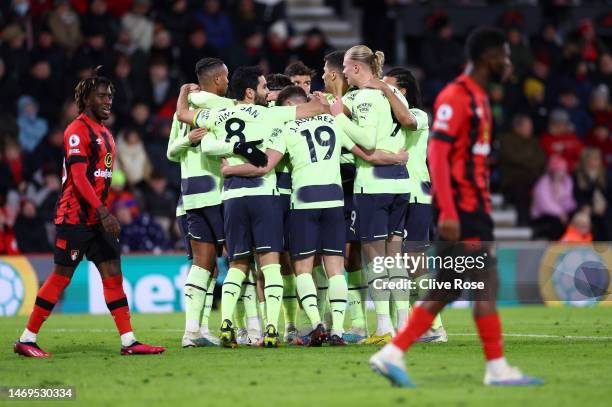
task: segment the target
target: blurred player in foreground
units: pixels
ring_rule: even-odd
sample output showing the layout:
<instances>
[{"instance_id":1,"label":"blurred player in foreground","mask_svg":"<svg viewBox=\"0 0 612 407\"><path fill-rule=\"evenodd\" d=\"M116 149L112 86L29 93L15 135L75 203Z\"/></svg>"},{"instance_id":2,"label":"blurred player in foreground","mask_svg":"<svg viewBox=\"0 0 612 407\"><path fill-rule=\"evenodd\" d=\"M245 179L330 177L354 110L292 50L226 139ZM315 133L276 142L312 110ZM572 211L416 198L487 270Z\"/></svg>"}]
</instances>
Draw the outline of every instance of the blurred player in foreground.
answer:
<instances>
[{"instance_id":1,"label":"blurred player in foreground","mask_svg":"<svg viewBox=\"0 0 612 407\"><path fill-rule=\"evenodd\" d=\"M479 333L486 359L485 385L513 386L542 384L542 380L524 375L518 368L510 366L504 357L501 324L496 308L497 275L493 251L487 250L493 240L493 225L490 215L490 200L488 188L489 172L486 159L490 151L491 111L486 91L488 84L501 82L510 67L510 49L502 31L492 28L479 28L468 37L466 49L469 62L463 74L443 89L435 103L435 117L432 136L428 149L428 155L433 184L433 194L439 213L438 226L440 238L447 246L452 245L453 255L459 251L464 254L488 256L487 266L482 270L474 270L470 273L456 273L452 270L442 270L437 279L444 281L453 281L458 278L469 278L483 282L486 288L481 291L473 290L473 315ZM408 322L391 342L370 358L370 365L374 371L388 378L394 386L409 387L414 386L407 375L403 358L405 352L430 328L435 317L445 306L462 295L460 289L436 289L428 292L423 302L413 308ZM470 242L462 244L457 241Z\"/></svg>"},{"instance_id":2,"label":"blurred player in foreground","mask_svg":"<svg viewBox=\"0 0 612 407\"><path fill-rule=\"evenodd\" d=\"M49 316L64 290L70 282L74 272L84 255L95 264L101 275L105 301L120 334L122 355L145 354L158 354L165 351L164 347L147 345L137 341L131 327L128 302L122 286L123 278L121 273L119 240L120 226L116 218L110 214L106 206L115 158L115 146L113 137L102 123L110 117L114 88L110 80L96 75L80 81L75 90L75 98L80 114L66 129L64 135L64 164L62 190L57 206L55 222L57 232L54 250L54 270L39 290L27 327L14 346L15 353L28 357L45 358L51 356L37 346L37 335L42 324Z\"/></svg>"}]
</instances>

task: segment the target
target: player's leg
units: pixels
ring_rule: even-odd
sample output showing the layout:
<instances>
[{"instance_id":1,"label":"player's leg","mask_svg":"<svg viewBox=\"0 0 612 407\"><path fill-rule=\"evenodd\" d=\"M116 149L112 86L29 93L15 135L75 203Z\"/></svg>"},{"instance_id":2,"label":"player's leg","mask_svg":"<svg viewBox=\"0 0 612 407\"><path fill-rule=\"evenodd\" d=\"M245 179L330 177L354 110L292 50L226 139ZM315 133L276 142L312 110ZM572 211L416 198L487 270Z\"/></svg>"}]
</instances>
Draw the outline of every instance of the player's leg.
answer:
<instances>
[{"instance_id":1,"label":"player's leg","mask_svg":"<svg viewBox=\"0 0 612 407\"><path fill-rule=\"evenodd\" d=\"M159 346L154 346L138 342L133 332L131 325L129 305L123 287L123 277L121 271L119 240L105 232L100 224L97 228L97 236L86 251L87 258L95 264L101 276L104 296L108 308L113 318L121 339L121 355L150 354L158 354L164 352L166 348Z\"/></svg>"},{"instance_id":2,"label":"player's leg","mask_svg":"<svg viewBox=\"0 0 612 407\"><path fill-rule=\"evenodd\" d=\"M283 228L283 246L284 252L280 254L281 272L283 280L283 314L285 323L284 342L291 343L297 338L297 329L296 322L298 305L296 288L296 277L291 265L289 250L289 218L291 194L281 194L278 198L279 210L282 214Z\"/></svg>"},{"instance_id":3,"label":"player's leg","mask_svg":"<svg viewBox=\"0 0 612 407\"><path fill-rule=\"evenodd\" d=\"M328 328L331 326L331 315L328 292L329 286L328 278L324 268L324 265L321 260L321 256L317 254L314 259L313 271L312 274L317 288L318 308L319 313L323 319L325 327Z\"/></svg>"},{"instance_id":4,"label":"player's leg","mask_svg":"<svg viewBox=\"0 0 612 407\"><path fill-rule=\"evenodd\" d=\"M206 296L203 309L200 318L200 333L205 341L209 341L211 345L219 345L219 340L217 336L212 334L209 329L209 321L211 313L213 308L214 296L214 292L219 271L219 265L215 266L215 267L207 288Z\"/></svg>"},{"instance_id":5,"label":"player's leg","mask_svg":"<svg viewBox=\"0 0 612 407\"><path fill-rule=\"evenodd\" d=\"M252 263L247 277L243 283L244 288L244 292L242 297L245 308L247 331L247 337L248 343L252 345L256 344L261 337L261 328L258 313L258 301L257 297L255 276L257 272L255 265Z\"/></svg>"},{"instance_id":6,"label":"player's leg","mask_svg":"<svg viewBox=\"0 0 612 407\"><path fill-rule=\"evenodd\" d=\"M246 198L248 202L248 211L255 250L257 254L257 262L264 277L264 292L266 303L266 312L267 322L264 335L264 347L279 347L278 325L283 293L283 279L281 273L280 258L279 254L283 251L283 235L282 214L277 209L277 196L255 196Z\"/></svg>"},{"instance_id":7,"label":"player's leg","mask_svg":"<svg viewBox=\"0 0 612 407\"><path fill-rule=\"evenodd\" d=\"M44 321L48 318L63 292L70 282L74 271L80 262L85 252L95 235L92 228L82 225L56 225L56 239L54 249L54 269L38 291L34 307L30 315L27 326L19 339L14 346L15 353L29 357L48 357L49 354L40 349L37 344L37 335Z\"/></svg>"},{"instance_id":8,"label":"player's leg","mask_svg":"<svg viewBox=\"0 0 612 407\"><path fill-rule=\"evenodd\" d=\"M344 333L343 338L347 343L357 343L368 338L366 300L367 302L367 280L362 266L361 257L361 247L359 241L351 241L346 244L345 264L345 268L347 272L348 298L348 305L351 318L351 325L348 331Z\"/></svg>"},{"instance_id":9,"label":"player's leg","mask_svg":"<svg viewBox=\"0 0 612 407\"><path fill-rule=\"evenodd\" d=\"M317 289L312 275L315 255L319 246L318 210L296 209L291 211L290 222L290 250L297 281L297 291L300 303L309 321L308 332L300 337L299 344L318 347L326 340L326 333L317 304Z\"/></svg>"},{"instance_id":10,"label":"player's leg","mask_svg":"<svg viewBox=\"0 0 612 407\"><path fill-rule=\"evenodd\" d=\"M377 344L389 342L394 332L390 316L389 302L390 292L386 288L389 279L388 270L384 267L373 267L375 259L384 257L386 253L386 241L389 235L388 230L388 199L387 194L354 194L356 207L358 211L358 229L367 269L366 273L369 293L374 303L377 322L377 327L375 333L362 343L367 344Z\"/></svg>"},{"instance_id":11,"label":"player's leg","mask_svg":"<svg viewBox=\"0 0 612 407\"><path fill-rule=\"evenodd\" d=\"M390 235L387 241L386 250L386 256L395 259L402 255L402 244L404 232L406 216L408 210L409 194L397 194L393 198L389 206L388 221L388 228ZM400 286L390 291L391 293L391 298L397 323L397 329L401 328L407 319L410 311L410 296L408 272L402 264L398 264L394 262L393 266L388 268L389 280Z\"/></svg>"},{"instance_id":12,"label":"player's leg","mask_svg":"<svg viewBox=\"0 0 612 407\"><path fill-rule=\"evenodd\" d=\"M344 275L344 252L346 240L346 235L343 227L344 223L344 215L342 206L333 208L326 208L321 210L322 214L319 221L320 231L320 238L324 264L329 283L329 288L328 292L332 318L331 330L329 340L330 346L342 346L347 344L343 339L345 314L348 298L348 288L346 279Z\"/></svg>"},{"instance_id":13,"label":"player's leg","mask_svg":"<svg viewBox=\"0 0 612 407\"><path fill-rule=\"evenodd\" d=\"M264 286L265 286L263 273L262 273L260 268L256 267L257 268L253 269L256 275L256 290L258 305L258 310L259 316L261 323L261 330L263 331L267 324L267 317L266 304L264 290Z\"/></svg>"}]
</instances>

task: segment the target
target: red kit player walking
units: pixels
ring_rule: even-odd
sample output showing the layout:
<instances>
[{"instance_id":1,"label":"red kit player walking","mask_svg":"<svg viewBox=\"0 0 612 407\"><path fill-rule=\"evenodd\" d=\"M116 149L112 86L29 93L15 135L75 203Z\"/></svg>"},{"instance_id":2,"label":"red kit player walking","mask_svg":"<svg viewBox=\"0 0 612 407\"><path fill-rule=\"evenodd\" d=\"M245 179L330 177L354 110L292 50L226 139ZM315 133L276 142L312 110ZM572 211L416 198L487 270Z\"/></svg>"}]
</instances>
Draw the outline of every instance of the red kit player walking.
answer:
<instances>
[{"instance_id":1,"label":"red kit player walking","mask_svg":"<svg viewBox=\"0 0 612 407\"><path fill-rule=\"evenodd\" d=\"M121 273L119 240L120 226L116 218L110 214L106 206L112 175L112 170L115 157L115 146L113 137L102 123L110 117L114 88L110 80L96 75L83 80L75 87L75 98L80 114L66 129L64 135L64 164L62 190L57 206L55 222L56 226L56 238L54 250L54 270L39 290L34 307L25 330L14 346L15 353L28 357L46 358L50 355L37 346L37 335L41 326L51 313L60 296L69 283L74 272L84 255L95 264L101 275L106 304L114 319L121 338L121 355L163 353L166 348L139 343L132 332L128 302L122 286L123 279Z\"/></svg>"},{"instance_id":2,"label":"red kit player walking","mask_svg":"<svg viewBox=\"0 0 612 407\"><path fill-rule=\"evenodd\" d=\"M504 356L501 324L496 308L497 274L493 249L493 223L490 216L489 171L487 160L491 146L492 115L486 90L489 84L501 82L510 65L510 49L503 32L494 28L479 28L468 37L466 47L468 63L464 72L441 91L434 104L435 117L428 149L428 156L435 204L439 212L438 225L439 241L437 247L449 254L487 258L485 269L459 273L453 269L441 269L437 277L438 281L449 282L461 279L482 282L485 290L472 292L473 315L483 348L486 361L484 385L514 386L542 384L542 380L524 375L520 370L509 365ZM413 386L406 372L403 357L408 348L429 329L436 314L461 295L461 288L429 290L423 301L414 307L406 325L389 344L371 357L370 364L373 369L390 380L393 385L405 387Z\"/></svg>"}]
</instances>

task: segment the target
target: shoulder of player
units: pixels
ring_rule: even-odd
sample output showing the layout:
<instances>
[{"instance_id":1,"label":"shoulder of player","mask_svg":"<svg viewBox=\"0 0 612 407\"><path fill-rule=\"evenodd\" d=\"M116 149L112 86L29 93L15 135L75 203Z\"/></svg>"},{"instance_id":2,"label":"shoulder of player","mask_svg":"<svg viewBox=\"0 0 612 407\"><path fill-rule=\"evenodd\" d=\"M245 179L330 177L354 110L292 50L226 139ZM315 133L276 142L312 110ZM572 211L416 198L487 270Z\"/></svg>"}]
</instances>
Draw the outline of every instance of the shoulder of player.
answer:
<instances>
[{"instance_id":1,"label":"shoulder of player","mask_svg":"<svg viewBox=\"0 0 612 407\"><path fill-rule=\"evenodd\" d=\"M78 144L89 139L89 132L90 130L84 122L80 119L76 117L66 128L64 132L64 140L70 144Z\"/></svg>"},{"instance_id":2,"label":"shoulder of player","mask_svg":"<svg viewBox=\"0 0 612 407\"><path fill-rule=\"evenodd\" d=\"M435 105L437 106L438 104L455 102L454 104L460 104L469 99L469 95L466 88L462 85L456 81L448 84L444 87L438 95L436 99ZM461 101L459 103L456 102Z\"/></svg>"},{"instance_id":3,"label":"shoulder of player","mask_svg":"<svg viewBox=\"0 0 612 407\"><path fill-rule=\"evenodd\" d=\"M417 126L418 124L417 130L429 128L429 123L428 114L424 111L420 109L416 108L409 108L410 112L414 115L417 121Z\"/></svg>"}]
</instances>

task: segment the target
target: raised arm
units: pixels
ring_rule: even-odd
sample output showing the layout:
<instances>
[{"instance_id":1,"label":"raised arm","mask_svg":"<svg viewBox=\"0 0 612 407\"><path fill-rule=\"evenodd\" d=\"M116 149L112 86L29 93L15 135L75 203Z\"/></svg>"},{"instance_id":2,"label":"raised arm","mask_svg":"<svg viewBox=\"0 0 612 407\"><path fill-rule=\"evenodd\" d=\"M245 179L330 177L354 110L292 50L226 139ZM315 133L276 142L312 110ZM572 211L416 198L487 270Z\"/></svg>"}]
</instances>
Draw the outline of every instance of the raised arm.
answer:
<instances>
[{"instance_id":1,"label":"raised arm","mask_svg":"<svg viewBox=\"0 0 612 407\"><path fill-rule=\"evenodd\" d=\"M177 103L176 113L177 117L181 122L186 123L190 125L194 125L194 119L199 111L197 110L189 110L189 105L188 96L190 92L197 91L199 90L199 86L195 84L185 84L181 86L181 87Z\"/></svg>"},{"instance_id":2,"label":"raised arm","mask_svg":"<svg viewBox=\"0 0 612 407\"><path fill-rule=\"evenodd\" d=\"M410 111L408 105L404 103L388 84L377 78L373 78L368 82L367 87L380 90L382 91L389 102L391 108L394 116L401 125L412 130L417 130L417 121L413 114Z\"/></svg>"}]
</instances>

